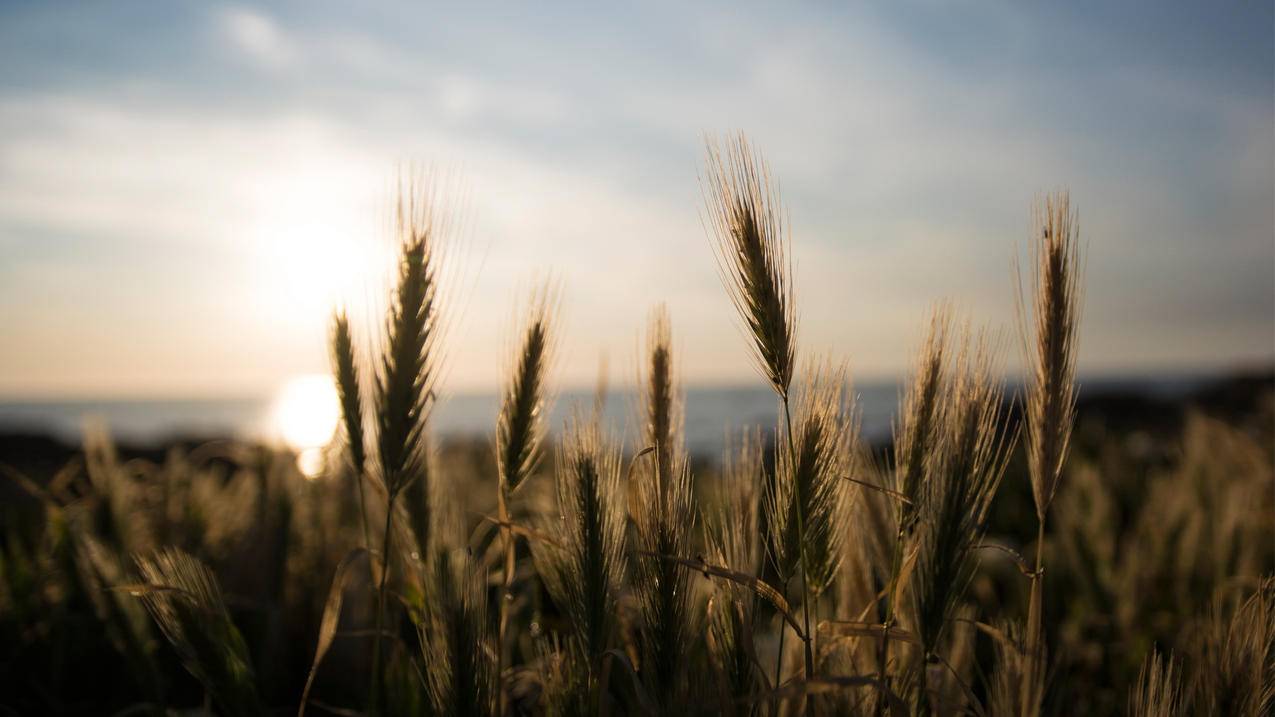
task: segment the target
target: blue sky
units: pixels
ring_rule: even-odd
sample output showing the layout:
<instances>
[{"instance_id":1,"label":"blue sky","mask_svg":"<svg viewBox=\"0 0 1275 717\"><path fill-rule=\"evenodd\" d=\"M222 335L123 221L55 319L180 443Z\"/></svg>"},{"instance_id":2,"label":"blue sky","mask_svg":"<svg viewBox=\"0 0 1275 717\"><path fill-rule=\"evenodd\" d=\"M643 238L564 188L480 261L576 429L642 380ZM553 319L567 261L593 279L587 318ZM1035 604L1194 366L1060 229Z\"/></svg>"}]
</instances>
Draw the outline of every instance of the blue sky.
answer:
<instances>
[{"instance_id":1,"label":"blue sky","mask_svg":"<svg viewBox=\"0 0 1275 717\"><path fill-rule=\"evenodd\" d=\"M1271 360L1275 350L1275 18L1270 3L1235 3L1222 12L1204 4L1014 3L749 4L681 3L448 6L360 4L22 3L0 4L0 388L3 395L254 393L297 373L323 371L327 307L344 301L372 325L388 247L387 221L395 173L414 161L443 177L461 226L451 298L450 379L457 390L491 388L498 381L515 302L533 279L551 273L564 285L562 383L589 384L604 353L618 382L630 375L645 314L660 300L670 307L688 382L756 382L701 226L699 172L704 134L745 130L768 157L792 216L803 353L841 356L864 379L900 375L933 301L951 299L977 323L1012 329L1014 252L1026 245L1032 201L1047 190L1070 188L1089 253L1081 367L1090 373L1210 369Z\"/></svg>"}]
</instances>

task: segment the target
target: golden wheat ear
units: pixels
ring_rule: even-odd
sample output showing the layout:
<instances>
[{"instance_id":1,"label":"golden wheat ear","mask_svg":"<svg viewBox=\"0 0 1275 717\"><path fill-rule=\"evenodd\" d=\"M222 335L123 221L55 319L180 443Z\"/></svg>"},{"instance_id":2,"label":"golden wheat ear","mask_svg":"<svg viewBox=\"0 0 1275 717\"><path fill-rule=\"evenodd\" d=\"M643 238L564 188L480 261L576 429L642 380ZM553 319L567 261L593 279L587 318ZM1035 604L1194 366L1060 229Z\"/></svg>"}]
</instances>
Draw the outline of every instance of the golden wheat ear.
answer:
<instances>
[{"instance_id":1,"label":"golden wheat ear","mask_svg":"<svg viewBox=\"0 0 1275 717\"><path fill-rule=\"evenodd\" d=\"M532 292L527 313L520 333L521 339L508 371L497 426L497 456L499 476L506 494L515 491L536 468L541 458L544 435L544 410L546 403L546 375L553 358L555 343L555 327L559 296L557 287L547 282Z\"/></svg>"},{"instance_id":2,"label":"golden wheat ear","mask_svg":"<svg viewBox=\"0 0 1275 717\"><path fill-rule=\"evenodd\" d=\"M356 484L361 524L364 536L364 547L370 549L372 544L368 520L364 485L366 464L366 452L362 390L350 324L346 311L334 311L330 343L332 364L341 411L341 418L346 440L347 452Z\"/></svg>"},{"instance_id":3,"label":"golden wheat ear","mask_svg":"<svg viewBox=\"0 0 1275 717\"><path fill-rule=\"evenodd\" d=\"M703 187L706 205L706 221L717 256L722 281L751 338L755 357L761 370L781 398L787 398L794 372L796 323L787 224L766 163L741 134L723 142L712 140L707 141L707 164Z\"/></svg>"},{"instance_id":4,"label":"golden wheat ear","mask_svg":"<svg viewBox=\"0 0 1275 717\"><path fill-rule=\"evenodd\" d=\"M928 331L914 362L913 372L901 399L893 449L895 462L895 488L902 500L897 501L898 529L902 535L910 534L913 526L926 472L926 461L935 453L941 432L943 404L939 397L947 379L949 355L948 346L952 320L951 310L941 303L932 310Z\"/></svg>"},{"instance_id":5,"label":"golden wheat ear","mask_svg":"<svg viewBox=\"0 0 1275 717\"><path fill-rule=\"evenodd\" d=\"M1081 262L1078 217L1065 191L1046 197L1035 211L1036 232L1033 267L1034 288L1029 319L1024 299L1019 301L1020 332L1028 360L1029 378L1025 401L1025 426L1030 474L1038 518L1043 521L1055 494L1063 471L1074 421L1077 338L1081 308Z\"/></svg>"}]
</instances>

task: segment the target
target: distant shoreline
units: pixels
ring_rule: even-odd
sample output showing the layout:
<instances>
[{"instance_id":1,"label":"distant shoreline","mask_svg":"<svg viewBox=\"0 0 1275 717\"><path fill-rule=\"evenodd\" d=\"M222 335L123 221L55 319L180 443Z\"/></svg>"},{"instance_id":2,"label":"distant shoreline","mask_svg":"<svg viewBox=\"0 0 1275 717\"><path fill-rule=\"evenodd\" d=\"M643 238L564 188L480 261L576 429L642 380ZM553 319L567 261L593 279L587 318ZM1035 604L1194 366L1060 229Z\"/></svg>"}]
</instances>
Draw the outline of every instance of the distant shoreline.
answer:
<instances>
[{"instance_id":1,"label":"distant shoreline","mask_svg":"<svg viewBox=\"0 0 1275 717\"><path fill-rule=\"evenodd\" d=\"M43 455L50 463L78 452L84 424L95 415L119 445L137 452L161 451L170 445L188 445L217 440L274 443L268 425L269 398L217 400L0 401L0 461L19 466ZM1275 394L1275 367L1213 376L1186 374L1169 377L1094 377L1081 381L1079 400L1080 423L1096 419L1115 429L1171 427L1189 405L1224 416L1256 411L1263 392ZM765 433L775 423L774 397L764 388L709 388L687 389L686 435L691 453L710 460L720 457L730 427L735 435L746 426L760 426ZM495 394L456 394L441 402L432 418L435 434L442 442L490 440L498 402ZM891 423L897 401L898 384L891 381L857 385L864 441L877 448L889 444ZM631 433L636 395L629 391L608 393L605 417L613 433ZM548 422L555 433L575 406L592 407L593 394L576 390L558 396Z\"/></svg>"}]
</instances>

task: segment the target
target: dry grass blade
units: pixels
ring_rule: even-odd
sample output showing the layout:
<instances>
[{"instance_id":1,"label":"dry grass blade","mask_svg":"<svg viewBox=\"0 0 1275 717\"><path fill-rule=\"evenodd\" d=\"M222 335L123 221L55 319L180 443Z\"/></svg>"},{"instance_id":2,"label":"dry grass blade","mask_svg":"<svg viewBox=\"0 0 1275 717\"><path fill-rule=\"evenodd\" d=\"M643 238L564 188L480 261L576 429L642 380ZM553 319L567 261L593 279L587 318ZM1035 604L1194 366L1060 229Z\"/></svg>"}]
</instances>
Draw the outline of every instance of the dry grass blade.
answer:
<instances>
[{"instance_id":1,"label":"dry grass blade","mask_svg":"<svg viewBox=\"0 0 1275 717\"><path fill-rule=\"evenodd\" d=\"M558 548L563 547L563 543L552 536L545 532L514 523L510 521L502 521L497 518L483 515L482 519L487 522L508 530L515 534L531 540L539 541Z\"/></svg>"},{"instance_id":2,"label":"dry grass blade","mask_svg":"<svg viewBox=\"0 0 1275 717\"><path fill-rule=\"evenodd\" d=\"M826 620L818 624L818 632L834 635L844 635L870 637L880 637L887 630L891 639L918 645L920 641L909 631L896 627L886 628L884 624L859 621Z\"/></svg>"},{"instance_id":3,"label":"dry grass blade","mask_svg":"<svg viewBox=\"0 0 1275 717\"><path fill-rule=\"evenodd\" d=\"M725 579L749 589L770 603L796 633L800 637L804 639L805 633L795 618L787 601L780 592L757 577L719 566L712 565L698 559L690 559L677 556L641 553L648 557L655 557L674 562L708 577L717 577Z\"/></svg>"},{"instance_id":4,"label":"dry grass blade","mask_svg":"<svg viewBox=\"0 0 1275 717\"><path fill-rule=\"evenodd\" d=\"M708 224L717 254L724 285L752 337L754 352L763 373L780 396L787 397L793 375L795 359L796 320L786 222L766 164L740 134L723 143L707 142L707 175L703 180Z\"/></svg>"},{"instance_id":5,"label":"dry grass blade","mask_svg":"<svg viewBox=\"0 0 1275 717\"><path fill-rule=\"evenodd\" d=\"M322 614L314 658L304 686L298 710L298 717L303 717L319 666L335 639L343 602L344 590L352 573L353 566L361 559L368 557L368 552L364 549L356 549L347 554L338 564Z\"/></svg>"}]
</instances>

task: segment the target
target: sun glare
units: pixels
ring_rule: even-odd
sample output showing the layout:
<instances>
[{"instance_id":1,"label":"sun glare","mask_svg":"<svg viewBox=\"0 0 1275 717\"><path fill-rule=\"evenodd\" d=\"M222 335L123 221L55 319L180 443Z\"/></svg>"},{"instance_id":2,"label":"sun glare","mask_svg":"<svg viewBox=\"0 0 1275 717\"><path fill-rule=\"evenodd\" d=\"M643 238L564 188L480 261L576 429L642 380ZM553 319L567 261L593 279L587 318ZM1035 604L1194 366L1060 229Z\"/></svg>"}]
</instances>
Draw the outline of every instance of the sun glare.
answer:
<instances>
[{"instance_id":1,"label":"sun glare","mask_svg":"<svg viewBox=\"0 0 1275 717\"><path fill-rule=\"evenodd\" d=\"M332 438L339 421L339 400L330 376L318 374L300 376L289 380L277 394L272 407L272 429L281 440L298 453L297 466L302 473L311 478L315 477L323 470L323 459L322 450Z\"/></svg>"}]
</instances>

